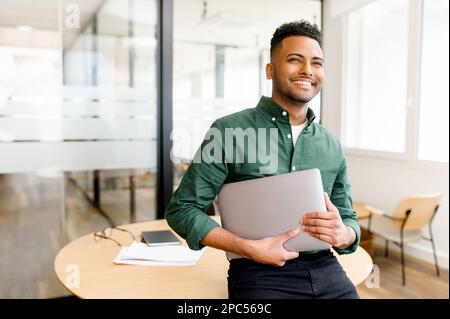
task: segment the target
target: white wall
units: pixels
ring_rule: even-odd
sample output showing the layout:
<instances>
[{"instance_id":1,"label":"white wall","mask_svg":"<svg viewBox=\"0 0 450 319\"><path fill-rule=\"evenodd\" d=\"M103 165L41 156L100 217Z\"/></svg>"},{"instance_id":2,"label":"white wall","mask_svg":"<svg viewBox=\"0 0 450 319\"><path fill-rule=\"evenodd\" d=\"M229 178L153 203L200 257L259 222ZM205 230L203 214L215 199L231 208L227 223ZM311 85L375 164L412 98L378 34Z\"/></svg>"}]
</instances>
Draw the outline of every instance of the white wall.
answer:
<instances>
[{"instance_id":1,"label":"white wall","mask_svg":"<svg viewBox=\"0 0 450 319\"><path fill-rule=\"evenodd\" d=\"M354 201L365 201L385 211L390 213L394 207L403 197L420 194L429 194L437 192L444 192L440 208L433 223L433 232L435 236L437 252L440 266L449 269L449 175L448 164L437 164L415 160L402 160L358 155L347 153L347 157ZM344 23L343 14L347 11L368 2L367 0L324 0L323 15L324 51L326 62L326 82L323 94L322 121L325 127L331 130L337 137L341 138L341 118L343 86L343 39ZM426 241L421 241L407 246L406 253L433 263L432 251L430 243ZM427 229L423 235L428 235Z\"/></svg>"}]
</instances>

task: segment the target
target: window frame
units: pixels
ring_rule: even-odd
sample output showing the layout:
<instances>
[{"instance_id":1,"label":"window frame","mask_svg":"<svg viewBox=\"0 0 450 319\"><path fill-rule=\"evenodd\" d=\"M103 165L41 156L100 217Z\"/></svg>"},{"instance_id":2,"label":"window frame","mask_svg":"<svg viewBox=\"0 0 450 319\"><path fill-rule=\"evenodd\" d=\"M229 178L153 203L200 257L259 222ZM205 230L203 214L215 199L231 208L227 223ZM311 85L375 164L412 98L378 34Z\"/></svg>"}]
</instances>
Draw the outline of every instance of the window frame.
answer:
<instances>
[{"instance_id":1,"label":"window frame","mask_svg":"<svg viewBox=\"0 0 450 319\"><path fill-rule=\"evenodd\" d=\"M419 141L420 87L421 81L423 21L424 7L424 0L409 0L408 14L407 55L407 97L406 106L405 147L405 151L400 153L387 151L383 151L343 146L345 153L351 156L367 158L374 158L392 160L411 164L418 168L427 169L436 169L441 172L448 172L449 163L447 162L419 159L418 155ZM343 69L341 81L345 85L347 82L348 18L348 11L343 18L343 35L344 39L343 43L342 62ZM340 125L342 134L345 131L346 91L342 89L341 99L342 111Z\"/></svg>"}]
</instances>

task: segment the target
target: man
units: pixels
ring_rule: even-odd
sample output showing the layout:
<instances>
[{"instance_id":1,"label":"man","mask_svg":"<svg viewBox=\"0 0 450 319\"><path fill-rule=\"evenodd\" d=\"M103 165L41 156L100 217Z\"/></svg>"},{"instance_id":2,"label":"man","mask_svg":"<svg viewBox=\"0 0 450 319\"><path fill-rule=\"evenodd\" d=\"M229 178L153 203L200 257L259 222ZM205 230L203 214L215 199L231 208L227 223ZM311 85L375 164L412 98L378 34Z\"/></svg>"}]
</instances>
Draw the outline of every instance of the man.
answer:
<instances>
[{"instance_id":1,"label":"man","mask_svg":"<svg viewBox=\"0 0 450 319\"><path fill-rule=\"evenodd\" d=\"M232 252L245 257L231 260L228 275L229 298L358 298L356 290L330 250L299 252L288 252L282 244L302 231L330 243L340 255L354 252L359 244L360 232L359 224L353 209L345 159L340 142L325 129L313 121L315 117L313 111L308 108L308 103L320 91L324 78L324 59L321 47L321 34L317 26L303 21L281 25L275 32L271 41L271 61L266 67L266 77L272 80L272 98L262 97L256 107L229 115L215 121L211 128L223 135L230 129L277 129L277 165L273 171L261 170L262 162L257 159L256 163L237 161L235 155L230 161L220 160L194 160L187 171L179 187L172 197L167 212L167 221L176 232L186 239L190 249L201 249L204 245ZM319 167L322 176L325 200L328 212L309 212L299 223L299 227L275 237L252 240L242 238L222 228L205 214L205 210L211 203L223 184L227 183L302 170ZM237 153L242 152L250 158L244 142L235 139L223 147L223 137L208 133L196 156L207 148L214 138L222 150L232 147Z\"/></svg>"}]
</instances>

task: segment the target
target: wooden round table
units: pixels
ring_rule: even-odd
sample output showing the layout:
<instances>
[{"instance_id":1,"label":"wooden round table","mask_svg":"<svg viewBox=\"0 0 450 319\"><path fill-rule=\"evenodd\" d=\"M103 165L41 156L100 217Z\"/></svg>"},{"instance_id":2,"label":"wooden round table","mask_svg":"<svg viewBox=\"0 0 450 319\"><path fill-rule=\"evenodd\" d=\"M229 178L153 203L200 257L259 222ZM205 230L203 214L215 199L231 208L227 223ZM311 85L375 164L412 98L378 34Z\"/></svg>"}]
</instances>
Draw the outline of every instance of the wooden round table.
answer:
<instances>
[{"instance_id":1,"label":"wooden round table","mask_svg":"<svg viewBox=\"0 0 450 319\"><path fill-rule=\"evenodd\" d=\"M93 234L89 234L67 244L58 254L55 259L54 266L57 277L66 288L75 295L81 298L142 298L187 299L193 298L202 299L214 298L223 299L228 298L227 285L227 279L228 262L223 251L207 247L202 256L195 266L151 266L117 265L112 263L120 251L120 247L110 240L95 241ZM373 264L371 258L364 249L359 246L355 253L348 255L336 255L339 261L353 283L357 285L364 281L371 272ZM132 232L139 239L141 231L170 229L165 219L119 226ZM132 240L128 233L116 231L113 237L124 245L129 245ZM215 216L216 221L220 222L219 218Z\"/></svg>"}]
</instances>

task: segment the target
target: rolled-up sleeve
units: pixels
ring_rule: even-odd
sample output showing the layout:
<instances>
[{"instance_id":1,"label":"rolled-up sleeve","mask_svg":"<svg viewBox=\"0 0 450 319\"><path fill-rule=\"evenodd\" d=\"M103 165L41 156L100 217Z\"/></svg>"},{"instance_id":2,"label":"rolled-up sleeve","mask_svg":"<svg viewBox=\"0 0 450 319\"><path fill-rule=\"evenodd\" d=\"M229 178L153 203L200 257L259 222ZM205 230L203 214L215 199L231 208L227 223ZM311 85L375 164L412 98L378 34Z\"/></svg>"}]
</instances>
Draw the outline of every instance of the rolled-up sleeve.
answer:
<instances>
[{"instance_id":1,"label":"rolled-up sleeve","mask_svg":"<svg viewBox=\"0 0 450 319\"><path fill-rule=\"evenodd\" d=\"M338 254L349 254L354 252L357 248L359 246L361 230L360 229L360 225L356 213L353 209L352 199L351 194L351 186L348 178L346 161L343 157L333 188L331 196L331 201L336 207L339 211L344 224L350 227L354 230L356 234L356 238L354 243L348 247L343 249L334 248Z\"/></svg>"},{"instance_id":2,"label":"rolled-up sleeve","mask_svg":"<svg viewBox=\"0 0 450 319\"><path fill-rule=\"evenodd\" d=\"M207 215L205 211L211 204L227 177L228 173L228 168L225 162L223 142L224 142L224 127L218 120L212 125L184 176L178 188L171 197L166 214L167 221L170 227L178 234L186 240L189 247L194 250L198 250L204 247L202 241L211 230L216 227L220 227L216 222ZM206 160L202 157L206 154L211 156Z\"/></svg>"}]
</instances>

